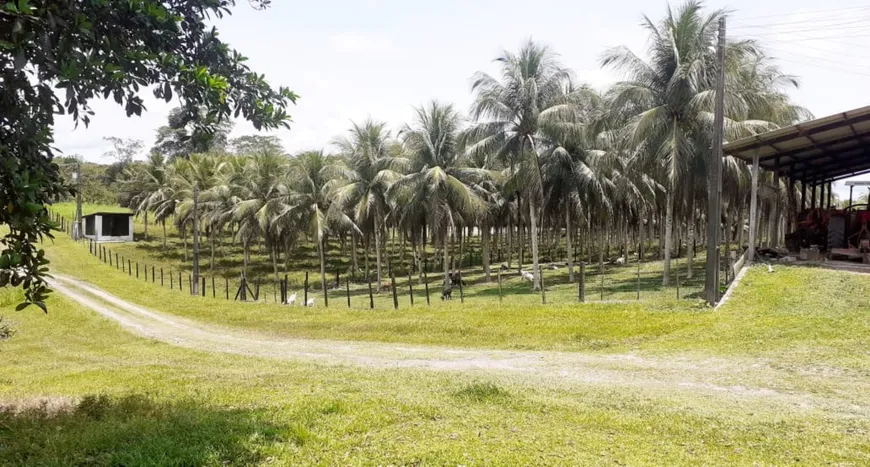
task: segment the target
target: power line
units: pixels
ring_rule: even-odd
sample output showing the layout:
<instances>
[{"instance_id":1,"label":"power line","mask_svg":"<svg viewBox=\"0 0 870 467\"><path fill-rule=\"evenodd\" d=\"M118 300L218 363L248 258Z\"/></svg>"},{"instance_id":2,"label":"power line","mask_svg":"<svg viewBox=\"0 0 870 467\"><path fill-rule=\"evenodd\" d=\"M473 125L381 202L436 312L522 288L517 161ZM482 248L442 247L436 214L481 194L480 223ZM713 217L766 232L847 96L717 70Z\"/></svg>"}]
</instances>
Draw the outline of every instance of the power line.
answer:
<instances>
[{"instance_id":1,"label":"power line","mask_svg":"<svg viewBox=\"0 0 870 467\"><path fill-rule=\"evenodd\" d=\"M870 55L858 55L854 54L850 51L840 51L815 47L805 44L801 44L798 46L804 49L809 49L831 54L841 55L845 57L851 57L859 59L865 59L870 60ZM784 45L793 45L788 41L767 40L769 41L764 41L764 49L775 49L777 45L771 46L769 45L770 43Z\"/></svg>"},{"instance_id":2,"label":"power line","mask_svg":"<svg viewBox=\"0 0 870 467\"><path fill-rule=\"evenodd\" d=\"M860 32L866 29L870 29L870 19L863 19L846 24L836 25L830 25L808 28L790 29L771 27L760 28L764 31L757 34L769 35L774 34L808 33L823 32Z\"/></svg>"},{"instance_id":3,"label":"power line","mask_svg":"<svg viewBox=\"0 0 870 467\"><path fill-rule=\"evenodd\" d=\"M868 6L854 6L856 7L851 7L828 9L805 10L798 13L799 14L821 14L837 12L850 12L856 10L870 9ZM742 18L734 16L728 19L738 23L747 20L770 18L783 17L791 17L795 15L795 13L779 13L781 14L765 15Z\"/></svg>"},{"instance_id":4,"label":"power line","mask_svg":"<svg viewBox=\"0 0 870 467\"><path fill-rule=\"evenodd\" d=\"M734 26L730 29L766 28L776 26L791 26L800 27L829 24L833 26L838 22L842 21L855 22L856 18L853 14L846 17L838 17L838 16L823 18L816 18L805 20L789 22L767 23L749 24ZM864 16L859 21L866 21L868 17ZM866 8L870 11L870 7Z\"/></svg>"},{"instance_id":5,"label":"power line","mask_svg":"<svg viewBox=\"0 0 870 467\"><path fill-rule=\"evenodd\" d=\"M791 42L798 42L820 40L835 40L870 37L870 34L852 34L847 36L839 35L815 36L812 37L799 35L793 39L780 39L780 42L784 41ZM774 34L770 35L764 34L755 34L746 37L751 38L765 40L774 40L773 37L782 37L783 34ZM858 44L850 43L850 45L855 45L859 47L866 47L866 44Z\"/></svg>"},{"instance_id":6,"label":"power line","mask_svg":"<svg viewBox=\"0 0 870 467\"><path fill-rule=\"evenodd\" d=\"M865 73L849 69L833 67L826 65L822 65L815 63L811 63L803 61L777 57L775 57L776 60L800 65L823 69L827 71L832 71L866 77L870 77L870 73Z\"/></svg>"},{"instance_id":7,"label":"power line","mask_svg":"<svg viewBox=\"0 0 870 467\"><path fill-rule=\"evenodd\" d=\"M862 67L855 67L855 63L846 62L842 61L834 60L827 58L803 54L786 50L771 48L774 52L790 55L796 57L803 58L811 60L818 60L847 67L855 68L861 70L866 69ZM867 73L870 73L870 68L866 68Z\"/></svg>"}]
</instances>

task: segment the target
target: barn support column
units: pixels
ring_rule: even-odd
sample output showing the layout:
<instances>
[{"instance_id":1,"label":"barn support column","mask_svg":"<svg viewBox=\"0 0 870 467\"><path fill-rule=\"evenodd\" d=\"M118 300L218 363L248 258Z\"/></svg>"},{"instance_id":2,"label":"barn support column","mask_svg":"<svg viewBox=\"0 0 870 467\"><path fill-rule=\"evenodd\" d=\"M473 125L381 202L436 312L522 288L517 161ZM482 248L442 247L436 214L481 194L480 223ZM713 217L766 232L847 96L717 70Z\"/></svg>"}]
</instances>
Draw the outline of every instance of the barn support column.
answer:
<instances>
[{"instance_id":1,"label":"barn support column","mask_svg":"<svg viewBox=\"0 0 870 467\"><path fill-rule=\"evenodd\" d=\"M756 153L753 157L753 163L751 171L751 186L750 209L749 244L747 252L747 261L750 263L754 261L755 253L758 218L757 214L758 208L758 186L759 164L759 157Z\"/></svg>"}]
</instances>

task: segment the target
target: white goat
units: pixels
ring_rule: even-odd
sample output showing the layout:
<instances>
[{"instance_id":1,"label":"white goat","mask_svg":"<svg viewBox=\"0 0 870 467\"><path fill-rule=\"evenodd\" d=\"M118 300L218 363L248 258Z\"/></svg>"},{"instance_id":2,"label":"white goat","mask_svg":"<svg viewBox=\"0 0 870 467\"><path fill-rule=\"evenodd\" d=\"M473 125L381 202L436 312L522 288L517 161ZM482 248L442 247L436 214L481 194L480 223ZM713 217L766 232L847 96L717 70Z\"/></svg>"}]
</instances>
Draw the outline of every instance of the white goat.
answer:
<instances>
[{"instance_id":1,"label":"white goat","mask_svg":"<svg viewBox=\"0 0 870 467\"><path fill-rule=\"evenodd\" d=\"M626 260L625 256L621 256L615 260L615 264L618 265L624 265L626 261Z\"/></svg>"},{"instance_id":2,"label":"white goat","mask_svg":"<svg viewBox=\"0 0 870 467\"><path fill-rule=\"evenodd\" d=\"M294 305L296 301L297 297L297 293L293 293L287 298L285 304L290 305Z\"/></svg>"},{"instance_id":3,"label":"white goat","mask_svg":"<svg viewBox=\"0 0 870 467\"><path fill-rule=\"evenodd\" d=\"M533 274L530 272L521 270L520 273L524 279L530 281L534 281L534 274Z\"/></svg>"},{"instance_id":4,"label":"white goat","mask_svg":"<svg viewBox=\"0 0 870 467\"><path fill-rule=\"evenodd\" d=\"M315 302L315 299L313 298L309 298L311 299L308 299L305 306L308 307L313 307Z\"/></svg>"}]
</instances>

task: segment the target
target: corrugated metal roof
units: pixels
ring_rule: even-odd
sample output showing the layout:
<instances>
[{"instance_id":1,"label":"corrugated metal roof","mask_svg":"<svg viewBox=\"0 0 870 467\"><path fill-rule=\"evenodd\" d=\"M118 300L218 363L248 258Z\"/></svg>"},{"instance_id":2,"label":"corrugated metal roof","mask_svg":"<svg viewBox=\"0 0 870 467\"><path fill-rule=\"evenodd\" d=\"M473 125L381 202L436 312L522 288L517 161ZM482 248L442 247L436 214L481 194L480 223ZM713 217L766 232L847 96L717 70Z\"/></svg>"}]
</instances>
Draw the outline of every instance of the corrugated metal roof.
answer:
<instances>
[{"instance_id":1,"label":"corrugated metal roof","mask_svg":"<svg viewBox=\"0 0 870 467\"><path fill-rule=\"evenodd\" d=\"M99 215L103 216L104 215L116 215L131 216L135 215L131 212L103 212L100 211L96 212L92 212L87 214L83 214L82 217L89 217Z\"/></svg>"},{"instance_id":2,"label":"corrugated metal roof","mask_svg":"<svg viewBox=\"0 0 870 467\"><path fill-rule=\"evenodd\" d=\"M758 155L761 168L798 180L810 182L826 182L840 179L863 173L870 172L870 106L857 109L794 125L728 143L723 148L723 152L752 164L753 156Z\"/></svg>"}]
</instances>

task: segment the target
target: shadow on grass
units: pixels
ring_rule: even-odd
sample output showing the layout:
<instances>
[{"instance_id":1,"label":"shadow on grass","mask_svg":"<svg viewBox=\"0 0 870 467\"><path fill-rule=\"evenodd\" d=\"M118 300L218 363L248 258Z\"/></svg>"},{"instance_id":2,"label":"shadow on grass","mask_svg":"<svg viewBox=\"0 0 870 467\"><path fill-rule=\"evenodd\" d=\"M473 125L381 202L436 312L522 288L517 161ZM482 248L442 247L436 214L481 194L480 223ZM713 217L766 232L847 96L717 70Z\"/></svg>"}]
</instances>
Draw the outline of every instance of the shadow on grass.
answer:
<instances>
[{"instance_id":1,"label":"shadow on grass","mask_svg":"<svg viewBox=\"0 0 870 467\"><path fill-rule=\"evenodd\" d=\"M194 402L158 403L141 394L117 398L100 395L87 396L77 403L32 404L28 407L0 407L0 465L218 465L222 464L245 465L254 464L263 460L258 448L260 444L279 440L280 428L268 422L266 414L245 410L212 408Z\"/></svg>"}]
</instances>

